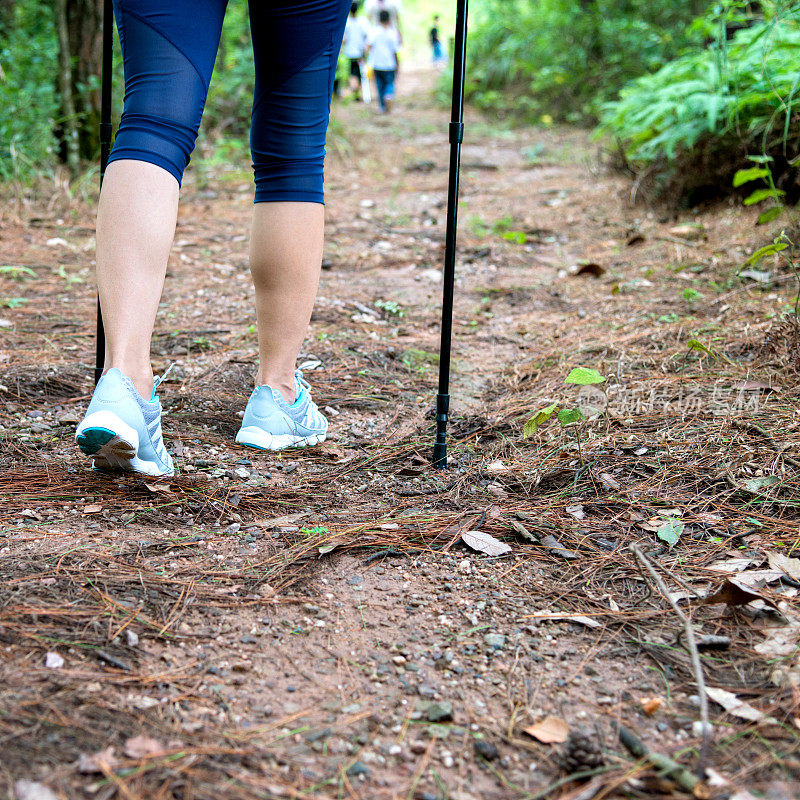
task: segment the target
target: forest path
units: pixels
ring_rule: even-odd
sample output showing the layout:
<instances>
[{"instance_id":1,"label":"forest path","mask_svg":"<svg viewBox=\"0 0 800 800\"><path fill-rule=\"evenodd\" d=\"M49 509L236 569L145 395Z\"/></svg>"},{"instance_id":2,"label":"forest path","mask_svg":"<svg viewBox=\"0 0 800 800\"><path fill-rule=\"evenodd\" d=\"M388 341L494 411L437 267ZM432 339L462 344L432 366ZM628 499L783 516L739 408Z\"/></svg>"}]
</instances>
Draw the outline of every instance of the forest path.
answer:
<instances>
[{"instance_id":1,"label":"forest path","mask_svg":"<svg viewBox=\"0 0 800 800\"><path fill-rule=\"evenodd\" d=\"M0 215L0 264L27 268L0 273L0 298L24 298L3 308L0 575L0 797L12 797L19 778L42 782L63 798L362 798L366 800L528 800L561 776L558 748L523 731L550 714L620 755L610 722L619 719L656 750L697 763L696 688L689 658L676 640L681 625L659 593L649 594L626 546L637 541L662 567L699 591L723 578L734 555L743 571L766 564L766 552L797 537L797 372L770 316L791 300L792 274L771 263L768 284L735 278L746 251L767 238L752 231L753 211L732 206L705 209L682 220L628 204L629 184L603 168L586 133L566 128L508 128L468 111L463 161L455 315L451 469L430 470L447 178L447 109L432 103L433 71L407 69L393 115L346 101L335 107L327 169L327 240L319 299L301 361L332 426L330 441L313 450L270 455L239 449L231 443L251 384L256 350L246 240L252 193L247 158L197 160L186 182L153 353L157 369L177 363L164 385L165 432L180 469L175 479L154 481L91 474L73 447L73 429L90 390L94 301L89 272L93 249L93 208L59 186L47 198L11 197ZM725 716L711 763L735 785L763 785L777 797L796 770L792 660L768 649L756 657L752 645L769 641L775 617L712 605L693 610L698 632L728 636L730 649L704 657L713 685L738 693L787 725L752 734L751 724ZM563 381L576 365L598 369L607 379L606 416L583 424L581 446L553 420L531 439L521 436L526 417L552 402L574 407L578 390ZM590 791L654 796L668 785L615 754ZM796 588L773 577L760 594L784 605L786 637L795 636ZM469 550L459 537L473 528L500 537L512 550L492 557ZM681 542L669 550L655 535L669 519Z\"/></svg>"}]
</instances>

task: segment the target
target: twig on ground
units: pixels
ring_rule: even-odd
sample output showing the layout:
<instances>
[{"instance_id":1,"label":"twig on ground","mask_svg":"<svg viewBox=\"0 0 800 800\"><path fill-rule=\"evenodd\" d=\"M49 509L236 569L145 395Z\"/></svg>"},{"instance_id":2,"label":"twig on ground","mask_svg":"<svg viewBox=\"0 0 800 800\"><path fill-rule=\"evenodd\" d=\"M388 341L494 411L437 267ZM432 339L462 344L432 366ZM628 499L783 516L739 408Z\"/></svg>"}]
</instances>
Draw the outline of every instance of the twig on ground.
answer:
<instances>
[{"instance_id":1,"label":"twig on ground","mask_svg":"<svg viewBox=\"0 0 800 800\"><path fill-rule=\"evenodd\" d=\"M708 753L711 731L708 715L708 699L706 691L702 667L691 622L672 598L667 587L650 562L644 555L635 543L631 543L629 548L634 554L637 560L647 571L661 593L668 601L684 625L686 642L690 655L700 700L700 711L702 730L702 742L698 767L699 774L704 774Z\"/></svg>"},{"instance_id":2,"label":"twig on ground","mask_svg":"<svg viewBox=\"0 0 800 800\"><path fill-rule=\"evenodd\" d=\"M653 766L660 770L684 789L692 793L701 780L687 768L665 755L649 750L640 739L623 726L619 725L618 730L619 740L633 756L646 760Z\"/></svg>"}]
</instances>

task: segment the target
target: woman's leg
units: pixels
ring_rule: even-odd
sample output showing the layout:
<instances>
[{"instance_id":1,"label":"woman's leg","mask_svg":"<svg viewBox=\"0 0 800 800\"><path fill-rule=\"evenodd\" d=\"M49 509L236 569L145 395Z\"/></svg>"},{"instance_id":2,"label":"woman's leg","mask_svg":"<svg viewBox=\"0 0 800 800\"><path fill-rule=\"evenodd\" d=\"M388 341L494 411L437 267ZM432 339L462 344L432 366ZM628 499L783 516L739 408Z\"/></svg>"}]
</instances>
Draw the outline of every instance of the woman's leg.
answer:
<instances>
[{"instance_id":1,"label":"woman's leg","mask_svg":"<svg viewBox=\"0 0 800 800\"><path fill-rule=\"evenodd\" d=\"M324 206L318 203L302 202L264 202L255 204L250 247L250 266L256 293L256 312L260 361L256 379L257 385L268 385L279 391L290 404L295 398L295 383L294 374L297 356L307 331L317 291L322 255L324 219Z\"/></svg>"},{"instance_id":2,"label":"woman's leg","mask_svg":"<svg viewBox=\"0 0 800 800\"><path fill-rule=\"evenodd\" d=\"M255 287L260 362L255 383L277 389L288 403L294 402L296 389L294 374L297 356L306 333L316 294L322 255L324 216L322 184L325 141L333 80L349 3L344 0L311 0L303 4L278 2L271 6L257 1L249 3L256 67L256 82L251 134L256 190L250 251L251 271Z\"/></svg>"},{"instance_id":3,"label":"woman's leg","mask_svg":"<svg viewBox=\"0 0 800 800\"><path fill-rule=\"evenodd\" d=\"M168 256L175 230L179 187L175 178L162 168L142 161L120 160L109 164L102 187L97 220L97 283L106 337L105 369L115 367L129 377L143 398L150 398L153 381L150 359L151 336L163 287Z\"/></svg>"},{"instance_id":4,"label":"woman's leg","mask_svg":"<svg viewBox=\"0 0 800 800\"><path fill-rule=\"evenodd\" d=\"M212 71L227 0L178 0L166 5L160 0L116 0L114 4L124 59L126 86L123 114L101 192L97 223L97 280L106 338L106 369L116 367L130 378L142 397L148 398L152 390L150 342L176 223L179 185L196 137Z\"/></svg>"}]
</instances>

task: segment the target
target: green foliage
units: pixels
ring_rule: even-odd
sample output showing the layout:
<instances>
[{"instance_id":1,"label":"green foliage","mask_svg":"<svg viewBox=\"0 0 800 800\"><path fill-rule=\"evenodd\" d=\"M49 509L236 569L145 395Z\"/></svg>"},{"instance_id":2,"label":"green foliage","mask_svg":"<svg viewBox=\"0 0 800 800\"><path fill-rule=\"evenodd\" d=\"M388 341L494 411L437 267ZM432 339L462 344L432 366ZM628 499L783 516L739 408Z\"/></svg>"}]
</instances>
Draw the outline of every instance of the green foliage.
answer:
<instances>
[{"instance_id":1,"label":"green foliage","mask_svg":"<svg viewBox=\"0 0 800 800\"><path fill-rule=\"evenodd\" d=\"M246 138L249 128L254 89L254 62L250 34L247 4L239 3L230 3L227 8L216 62L203 116L202 128L204 135L244 137L243 144L247 144Z\"/></svg>"},{"instance_id":2,"label":"green foliage","mask_svg":"<svg viewBox=\"0 0 800 800\"><path fill-rule=\"evenodd\" d=\"M800 6L795 2L762 2L765 18L754 18L740 0L726 0L694 25L693 30L715 31L715 40L706 46L698 45L652 74L636 78L620 92L620 98L603 106L601 130L619 140L629 167L650 177L655 194L675 192L684 197L704 185L719 192L732 185L739 186L771 174L763 165L740 170L749 153L779 156L784 169L791 159L786 144L797 151L800 121L795 107L800 83L797 55L800 47ZM749 26L733 32L743 19Z\"/></svg>"},{"instance_id":3,"label":"green foliage","mask_svg":"<svg viewBox=\"0 0 800 800\"><path fill-rule=\"evenodd\" d=\"M374 305L378 308L384 311L389 315L401 318L405 316L405 310L396 301L386 300L377 300Z\"/></svg>"},{"instance_id":4,"label":"green foliage","mask_svg":"<svg viewBox=\"0 0 800 800\"><path fill-rule=\"evenodd\" d=\"M666 60L680 52L690 39L686 26L706 5L698 0L662 0L657 3L634 3L629 0L536 0L486 0L478 9L469 42L467 95L472 102L485 109L551 121L555 119L577 122L593 120L603 102L610 99L627 80L662 66Z\"/></svg>"},{"instance_id":5,"label":"green foliage","mask_svg":"<svg viewBox=\"0 0 800 800\"><path fill-rule=\"evenodd\" d=\"M572 369L564 382L583 386L597 384L605 382L605 378L596 370L589 368L580 367Z\"/></svg>"},{"instance_id":6,"label":"green foliage","mask_svg":"<svg viewBox=\"0 0 800 800\"><path fill-rule=\"evenodd\" d=\"M57 45L51 4L38 0L13 4L7 28L0 34L0 180L25 180L54 164L56 147L54 131L59 113L59 103L55 87L55 77L57 70Z\"/></svg>"},{"instance_id":7,"label":"green foliage","mask_svg":"<svg viewBox=\"0 0 800 800\"><path fill-rule=\"evenodd\" d=\"M548 421L552 415L558 411L558 405L554 403L538 411L525 423L523 433L526 438L533 436L539 427Z\"/></svg>"},{"instance_id":8,"label":"green foliage","mask_svg":"<svg viewBox=\"0 0 800 800\"><path fill-rule=\"evenodd\" d=\"M669 517L665 521L658 529L656 534L658 538L666 543L670 549L677 544L684 529L685 525L679 518Z\"/></svg>"},{"instance_id":9,"label":"green foliage","mask_svg":"<svg viewBox=\"0 0 800 800\"><path fill-rule=\"evenodd\" d=\"M566 409L561 409L558 414L558 420L561 426L563 427L583 421L584 416L580 409L574 408L570 408Z\"/></svg>"}]
</instances>

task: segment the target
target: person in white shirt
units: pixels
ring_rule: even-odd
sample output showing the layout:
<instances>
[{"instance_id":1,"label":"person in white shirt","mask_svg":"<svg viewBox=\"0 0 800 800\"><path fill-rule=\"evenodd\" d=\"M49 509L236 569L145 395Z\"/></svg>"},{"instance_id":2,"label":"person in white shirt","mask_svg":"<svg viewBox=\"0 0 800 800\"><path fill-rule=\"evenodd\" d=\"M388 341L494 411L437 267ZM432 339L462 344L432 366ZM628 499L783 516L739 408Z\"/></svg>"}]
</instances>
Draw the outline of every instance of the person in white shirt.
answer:
<instances>
[{"instance_id":1,"label":"person in white shirt","mask_svg":"<svg viewBox=\"0 0 800 800\"><path fill-rule=\"evenodd\" d=\"M361 101L362 74L361 69L361 61L364 57L368 36L367 28L365 22L357 16L358 8L358 3L352 2L344 33L344 46L345 56L349 61L349 78L350 86L353 96L357 101Z\"/></svg>"},{"instance_id":2,"label":"person in white shirt","mask_svg":"<svg viewBox=\"0 0 800 800\"><path fill-rule=\"evenodd\" d=\"M380 112L385 113L390 112L395 90L395 80L398 63L398 51L400 47L400 37L398 31L391 25L391 18L388 10L384 9L379 12L379 25L370 35L368 42L368 48L369 62L374 71L379 100Z\"/></svg>"},{"instance_id":3,"label":"person in white shirt","mask_svg":"<svg viewBox=\"0 0 800 800\"><path fill-rule=\"evenodd\" d=\"M400 21L403 9L401 0L366 0L364 11L367 17L373 26L378 28L380 24L379 17L381 11L385 10L389 12L391 25L398 33L400 42L402 43L402 31Z\"/></svg>"}]
</instances>

